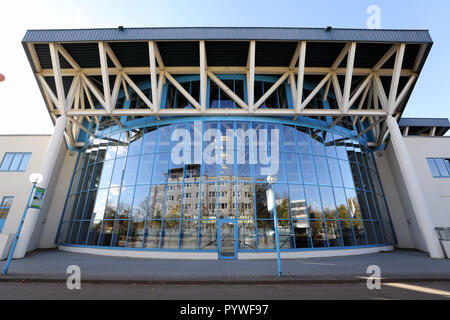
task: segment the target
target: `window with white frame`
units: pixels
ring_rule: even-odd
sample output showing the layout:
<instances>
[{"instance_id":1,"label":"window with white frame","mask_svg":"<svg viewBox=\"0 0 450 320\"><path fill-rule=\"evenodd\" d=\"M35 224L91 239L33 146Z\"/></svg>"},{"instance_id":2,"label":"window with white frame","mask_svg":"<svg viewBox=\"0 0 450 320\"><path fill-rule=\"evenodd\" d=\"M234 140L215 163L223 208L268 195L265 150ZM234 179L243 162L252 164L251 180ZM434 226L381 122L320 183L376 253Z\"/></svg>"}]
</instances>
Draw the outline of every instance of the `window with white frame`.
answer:
<instances>
[{"instance_id":1,"label":"window with white frame","mask_svg":"<svg viewBox=\"0 0 450 320\"><path fill-rule=\"evenodd\" d=\"M31 153L13 153L7 152L4 156L2 161L0 165L0 172L25 172L28 166L29 161L31 157Z\"/></svg>"}]
</instances>

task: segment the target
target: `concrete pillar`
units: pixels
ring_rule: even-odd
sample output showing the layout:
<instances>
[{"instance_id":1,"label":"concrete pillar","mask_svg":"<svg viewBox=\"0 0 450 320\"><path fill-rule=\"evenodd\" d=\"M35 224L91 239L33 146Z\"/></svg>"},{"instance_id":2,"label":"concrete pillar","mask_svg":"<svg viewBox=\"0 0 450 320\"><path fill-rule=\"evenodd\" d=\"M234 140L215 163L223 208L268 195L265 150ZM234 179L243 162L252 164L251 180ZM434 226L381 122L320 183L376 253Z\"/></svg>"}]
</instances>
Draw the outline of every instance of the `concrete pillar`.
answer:
<instances>
[{"instance_id":1,"label":"concrete pillar","mask_svg":"<svg viewBox=\"0 0 450 320\"><path fill-rule=\"evenodd\" d=\"M412 205L417 222L420 229L429 253L431 257L441 259L445 258L437 236L435 230L428 207L420 186L420 183L415 172L413 164L408 152L396 119L392 116L388 116L386 121L390 134L390 140L392 144L395 155L398 161L402 176L403 176Z\"/></svg>"},{"instance_id":2,"label":"concrete pillar","mask_svg":"<svg viewBox=\"0 0 450 320\"><path fill-rule=\"evenodd\" d=\"M67 117L64 115L58 118L55 127L53 134L51 138L45 155L43 161L40 172L43 177L43 181L37 186L42 188L47 189L53 170L61 143L64 136L67 121ZM29 208L24 223L13 258L23 258L25 255L35 228L39 213L39 209L35 209ZM45 198L44 201L48 201ZM31 190L31 183L30 188Z\"/></svg>"}]
</instances>

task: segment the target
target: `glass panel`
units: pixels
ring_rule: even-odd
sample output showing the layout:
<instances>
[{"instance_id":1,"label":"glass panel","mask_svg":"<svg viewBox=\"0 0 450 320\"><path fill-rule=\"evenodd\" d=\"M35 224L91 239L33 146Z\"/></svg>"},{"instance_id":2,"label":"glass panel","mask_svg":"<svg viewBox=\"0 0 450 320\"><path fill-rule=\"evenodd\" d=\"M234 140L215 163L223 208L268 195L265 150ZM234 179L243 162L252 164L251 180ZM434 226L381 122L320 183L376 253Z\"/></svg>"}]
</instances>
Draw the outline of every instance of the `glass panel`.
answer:
<instances>
[{"instance_id":1,"label":"glass panel","mask_svg":"<svg viewBox=\"0 0 450 320\"><path fill-rule=\"evenodd\" d=\"M117 218L120 219L129 219L130 217L133 203L134 187L123 187L121 190L120 198L118 208L118 214Z\"/></svg>"},{"instance_id":2,"label":"glass panel","mask_svg":"<svg viewBox=\"0 0 450 320\"><path fill-rule=\"evenodd\" d=\"M317 184L317 182L316 173L312 156L308 155L301 154L300 156L301 162L301 168L302 170L304 183L311 184Z\"/></svg>"},{"instance_id":3,"label":"glass panel","mask_svg":"<svg viewBox=\"0 0 450 320\"><path fill-rule=\"evenodd\" d=\"M142 148L142 154L152 153L155 152L155 147L157 139L157 136L158 130L154 127L150 128L147 128L145 131Z\"/></svg>"},{"instance_id":4,"label":"glass panel","mask_svg":"<svg viewBox=\"0 0 450 320\"><path fill-rule=\"evenodd\" d=\"M311 144L310 139L311 141L311 138L309 134L309 129L305 128L297 128L297 133L298 151L301 153L308 154L312 154Z\"/></svg>"},{"instance_id":5,"label":"glass panel","mask_svg":"<svg viewBox=\"0 0 450 320\"><path fill-rule=\"evenodd\" d=\"M221 219L234 219L236 216L236 208L233 208L233 203L235 203L235 192L236 188L234 183L221 183L219 186L218 201L218 205L219 215ZM245 198L252 195L244 193L239 193L241 197Z\"/></svg>"},{"instance_id":6,"label":"glass panel","mask_svg":"<svg viewBox=\"0 0 450 320\"><path fill-rule=\"evenodd\" d=\"M111 188L109 192L108 199L105 212L105 219L114 219L117 213L117 208L120 191L120 188Z\"/></svg>"},{"instance_id":7,"label":"glass panel","mask_svg":"<svg viewBox=\"0 0 450 320\"><path fill-rule=\"evenodd\" d=\"M328 239L330 247L339 247L343 246L343 241L340 228L339 222L334 220L326 220L326 224Z\"/></svg>"},{"instance_id":8,"label":"glass panel","mask_svg":"<svg viewBox=\"0 0 450 320\"><path fill-rule=\"evenodd\" d=\"M133 156L141 154L140 153L143 140L143 135L144 129L142 129L137 132L129 131L130 138L128 150L128 157Z\"/></svg>"},{"instance_id":9,"label":"glass panel","mask_svg":"<svg viewBox=\"0 0 450 320\"><path fill-rule=\"evenodd\" d=\"M20 153L16 153L14 156L14 157L9 168L9 171L18 171L20 163L21 163L23 156L24 155Z\"/></svg>"},{"instance_id":10,"label":"glass panel","mask_svg":"<svg viewBox=\"0 0 450 320\"><path fill-rule=\"evenodd\" d=\"M127 136L125 132L123 132L122 134L121 132L120 138L118 143L117 152L116 158L120 158L128 156L127 155L128 145Z\"/></svg>"},{"instance_id":11,"label":"glass panel","mask_svg":"<svg viewBox=\"0 0 450 320\"><path fill-rule=\"evenodd\" d=\"M322 217L322 208L320 196L318 187L316 186L305 186L305 191L307 204L309 213L309 217L312 219L321 219Z\"/></svg>"},{"instance_id":12,"label":"glass panel","mask_svg":"<svg viewBox=\"0 0 450 320\"><path fill-rule=\"evenodd\" d=\"M137 176L137 184L150 184L153 168L153 158L154 158L153 154L149 154L145 155L142 155L140 159L139 166L139 171L138 169L139 174Z\"/></svg>"},{"instance_id":13,"label":"glass panel","mask_svg":"<svg viewBox=\"0 0 450 320\"><path fill-rule=\"evenodd\" d=\"M200 196L200 183L185 183L183 190L183 219L199 219L199 214L200 208L199 210Z\"/></svg>"},{"instance_id":14,"label":"glass panel","mask_svg":"<svg viewBox=\"0 0 450 320\"><path fill-rule=\"evenodd\" d=\"M110 246L111 244L112 236L114 228L115 221L113 220L105 220L103 222L99 238L99 242L98 245L101 246Z\"/></svg>"},{"instance_id":15,"label":"glass panel","mask_svg":"<svg viewBox=\"0 0 450 320\"><path fill-rule=\"evenodd\" d=\"M314 247L328 247L327 237L325 223L323 220L310 220L311 229L312 235L312 239Z\"/></svg>"},{"instance_id":16,"label":"glass panel","mask_svg":"<svg viewBox=\"0 0 450 320\"><path fill-rule=\"evenodd\" d=\"M98 245L98 244L100 237L100 231L102 227L102 223L101 220L96 220L91 223L88 234L86 245Z\"/></svg>"},{"instance_id":17,"label":"glass panel","mask_svg":"<svg viewBox=\"0 0 450 320\"><path fill-rule=\"evenodd\" d=\"M151 220L153 221L148 221L146 222L145 233L144 248L158 248L160 247L160 243L161 229L162 221L160 220Z\"/></svg>"},{"instance_id":18,"label":"glass panel","mask_svg":"<svg viewBox=\"0 0 450 320\"><path fill-rule=\"evenodd\" d=\"M111 246L118 247L125 247L128 233L129 221L130 220L116 220Z\"/></svg>"},{"instance_id":19,"label":"glass panel","mask_svg":"<svg viewBox=\"0 0 450 320\"><path fill-rule=\"evenodd\" d=\"M31 157L31 153L27 153L25 154L24 154L20 165L18 170L21 171L26 171L29 161Z\"/></svg>"},{"instance_id":20,"label":"glass panel","mask_svg":"<svg viewBox=\"0 0 450 320\"><path fill-rule=\"evenodd\" d=\"M280 248L283 249L291 249L295 248L294 239L294 235L292 231L292 225L291 220L278 220L278 228L279 238Z\"/></svg>"},{"instance_id":21,"label":"glass panel","mask_svg":"<svg viewBox=\"0 0 450 320\"><path fill-rule=\"evenodd\" d=\"M178 249L179 236L180 230L180 224L179 220L165 220L164 223L163 227L163 231L161 241L161 248L170 249Z\"/></svg>"},{"instance_id":22,"label":"glass panel","mask_svg":"<svg viewBox=\"0 0 450 320\"><path fill-rule=\"evenodd\" d=\"M198 221L196 220L184 220L182 223L182 227L181 240L180 249L195 249L197 248L198 240Z\"/></svg>"},{"instance_id":23,"label":"glass panel","mask_svg":"<svg viewBox=\"0 0 450 320\"><path fill-rule=\"evenodd\" d=\"M111 180L111 187L117 187L121 185L125 163L125 158L120 158L122 159L117 159L115 162L114 168Z\"/></svg>"},{"instance_id":24,"label":"glass panel","mask_svg":"<svg viewBox=\"0 0 450 320\"><path fill-rule=\"evenodd\" d=\"M216 183L203 183L201 186L201 195L202 199L201 210L201 217L204 219L211 218L215 219L217 215L217 205L218 187Z\"/></svg>"},{"instance_id":25,"label":"glass panel","mask_svg":"<svg viewBox=\"0 0 450 320\"><path fill-rule=\"evenodd\" d=\"M256 234L256 226L253 220L249 220L247 221L239 221L239 248L242 250L252 250L256 249L256 243L257 239Z\"/></svg>"},{"instance_id":26,"label":"glass panel","mask_svg":"<svg viewBox=\"0 0 450 320\"><path fill-rule=\"evenodd\" d=\"M353 221L353 229L355 234L356 242L357 245L367 245L367 243L365 235L365 231L364 226L362 221Z\"/></svg>"},{"instance_id":27,"label":"glass panel","mask_svg":"<svg viewBox=\"0 0 450 320\"><path fill-rule=\"evenodd\" d=\"M149 207L149 201L153 201L155 199L150 199L149 194L150 186L137 186L135 190L133 201L132 213L132 217L135 219L144 219L147 215ZM150 204L152 203L154 202L150 202Z\"/></svg>"},{"instance_id":28,"label":"glass panel","mask_svg":"<svg viewBox=\"0 0 450 320\"><path fill-rule=\"evenodd\" d=\"M8 153L6 153L3 159L0 169L2 171L8 171L11 165L11 163L14 157L14 154Z\"/></svg>"},{"instance_id":29,"label":"glass panel","mask_svg":"<svg viewBox=\"0 0 450 320\"><path fill-rule=\"evenodd\" d=\"M299 185L291 185L289 186L290 196L290 205L293 219L308 219L307 207L306 202L306 198L304 194L304 191L303 186Z\"/></svg>"},{"instance_id":30,"label":"glass panel","mask_svg":"<svg viewBox=\"0 0 450 320\"><path fill-rule=\"evenodd\" d=\"M217 238L216 221L214 220L204 220L200 222L200 244L199 249L206 250L213 250L217 248Z\"/></svg>"},{"instance_id":31,"label":"glass panel","mask_svg":"<svg viewBox=\"0 0 450 320\"><path fill-rule=\"evenodd\" d=\"M361 214L359 204L356 195L356 191L352 189L346 189L347 199L348 207L350 211L350 216L351 214L352 219L356 219L360 220L361 218Z\"/></svg>"},{"instance_id":32,"label":"glass panel","mask_svg":"<svg viewBox=\"0 0 450 320\"><path fill-rule=\"evenodd\" d=\"M300 172L298 162L299 164L299 161L298 154L292 153L286 153L284 154L286 165L286 170L288 178L288 182L297 183L303 183L302 178Z\"/></svg>"},{"instance_id":33,"label":"glass panel","mask_svg":"<svg viewBox=\"0 0 450 320\"><path fill-rule=\"evenodd\" d=\"M323 135L323 131L319 130L310 129L311 133L312 150L315 155L325 156L324 140Z\"/></svg>"},{"instance_id":34,"label":"glass panel","mask_svg":"<svg viewBox=\"0 0 450 320\"><path fill-rule=\"evenodd\" d=\"M332 185L334 186L338 186L342 187L343 185L342 177L340 168L338 160L333 158L328 158L329 172L330 170Z\"/></svg>"},{"instance_id":35,"label":"glass panel","mask_svg":"<svg viewBox=\"0 0 450 320\"><path fill-rule=\"evenodd\" d=\"M135 157L128 157L126 163L126 165L123 178L123 185L125 186L134 185L136 182L137 173L139 161L139 157L133 156Z\"/></svg>"},{"instance_id":36,"label":"glass panel","mask_svg":"<svg viewBox=\"0 0 450 320\"><path fill-rule=\"evenodd\" d=\"M337 212L335 203L334 198L333 189L330 187L320 187L320 192L323 209L325 219L333 219L337 218Z\"/></svg>"},{"instance_id":37,"label":"glass panel","mask_svg":"<svg viewBox=\"0 0 450 320\"><path fill-rule=\"evenodd\" d=\"M294 228L295 240L296 248L311 248L312 246L311 234L308 220L294 220L293 226Z\"/></svg>"},{"instance_id":38,"label":"glass panel","mask_svg":"<svg viewBox=\"0 0 450 320\"><path fill-rule=\"evenodd\" d=\"M168 181L168 177L170 173L168 169L169 169L169 153L162 153L160 154L156 154L155 157L155 168L153 171L153 178L152 183L154 184L165 183Z\"/></svg>"},{"instance_id":39,"label":"glass panel","mask_svg":"<svg viewBox=\"0 0 450 320\"><path fill-rule=\"evenodd\" d=\"M222 257L234 257L235 255L235 224L233 223L222 223L221 226L221 236L220 253Z\"/></svg>"},{"instance_id":40,"label":"glass panel","mask_svg":"<svg viewBox=\"0 0 450 320\"><path fill-rule=\"evenodd\" d=\"M143 243L145 227L145 221L143 220L133 220L135 221L131 221L130 229L127 240L127 245L125 245L129 248L141 248L143 247Z\"/></svg>"},{"instance_id":41,"label":"glass panel","mask_svg":"<svg viewBox=\"0 0 450 320\"><path fill-rule=\"evenodd\" d=\"M278 219L291 219L290 212L290 204L289 206L290 200L289 195L288 188L286 184L277 184L274 186L275 198L275 202L277 211L277 215Z\"/></svg>"},{"instance_id":42,"label":"glass panel","mask_svg":"<svg viewBox=\"0 0 450 320\"><path fill-rule=\"evenodd\" d=\"M293 152L293 153L297 152L296 147L295 137L296 131L295 133L295 128L290 126L282 126L283 130L283 141L284 151L287 152Z\"/></svg>"},{"instance_id":43,"label":"glass panel","mask_svg":"<svg viewBox=\"0 0 450 320\"><path fill-rule=\"evenodd\" d=\"M159 127L159 136L158 143L157 152L161 153L162 152L168 152L170 151L170 147L171 137L172 126L166 126L162 127Z\"/></svg>"},{"instance_id":44,"label":"glass panel","mask_svg":"<svg viewBox=\"0 0 450 320\"><path fill-rule=\"evenodd\" d=\"M269 188L269 184L255 184L255 193L256 209L256 213L257 219L268 219L273 218L273 217L267 208L267 197L266 193Z\"/></svg>"},{"instance_id":45,"label":"glass panel","mask_svg":"<svg viewBox=\"0 0 450 320\"><path fill-rule=\"evenodd\" d=\"M440 176L443 177L448 177L449 175L449 170L448 172L447 167L444 161L444 159L435 159L435 162L437 167L439 171Z\"/></svg>"},{"instance_id":46,"label":"glass panel","mask_svg":"<svg viewBox=\"0 0 450 320\"><path fill-rule=\"evenodd\" d=\"M255 198L253 184L247 183L238 183L237 186L237 193L234 199L234 206L238 205L238 215L239 219L254 219L255 215L253 208L254 208L254 204Z\"/></svg>"},{"instance_id":47,"label":"glass panel","mask_svg":"<svg viewBox=\"0 0 450 320\"><path fill-rule=\"evenodd\" d=\"M327 185L330 186L331 182L330 175L327 163L327 158L323 157L319 157L317 156L313 158L315 158L315 162L319 184L323 185Z\"/></svg>"},{"instance_id":48,"label":"glass panel","mask_svg":"<svg viewBox=\"0 0 450 320\"><path fill-rule=\"evenodd\" d=\"M325 143L324 143L326 155L329 157L337 158L337 154L335 146L335 139L333 133L329 132L324 132L325 138Z\"/></svg>"},{"instance_id":49,"label":"glass panel","mask_svg":"<svg viewBox=\"0 0 450 320\"><path fill-rule=\"evenodd\" d=\"M355 188L352 171L351 171L349 162L347 161L342 161L341 159L340 163L341 171L344 183L344 186L348 188Z\"/></svg>"},{"instance_id":50,"label":"glass panel","mask_svg":"<svg viewBox=\"0 0 450 320\"><path fill-rule=\"evenodd\" d=\"M171 184L166 186L165 197L165 201L164 205L165 211L164 219L179 219L181 215L182 207L182 193L183 191L182 184Z\"/></svg>"},{"instance_id":51,"label":"glass panel","mask_svg":"<svg viewBox=\"0 0 450 320\"><path fill-rule=\"evenodd\" d=\"M258 245L258 249L271 249L271 250L276 248L275 238L274 225L274 221L272 220L257 220L257 231Z\"/></svg>"}]
</instances>

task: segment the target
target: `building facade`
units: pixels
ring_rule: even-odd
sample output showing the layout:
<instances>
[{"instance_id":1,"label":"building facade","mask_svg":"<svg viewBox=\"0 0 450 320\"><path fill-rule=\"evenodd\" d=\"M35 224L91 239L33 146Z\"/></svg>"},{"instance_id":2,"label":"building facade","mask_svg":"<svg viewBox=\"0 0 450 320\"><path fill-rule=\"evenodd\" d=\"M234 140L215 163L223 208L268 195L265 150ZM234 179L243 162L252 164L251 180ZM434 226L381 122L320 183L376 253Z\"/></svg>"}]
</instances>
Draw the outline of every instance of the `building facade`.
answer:
<instances>
[{"instance_id":1,"label":"building facade","mask_svg":"<svg viewBox=\"0 0 450 320\"><path fill-rule=\"evenodd\" d=\"M449 139L444 136L450 126L447 119L403 119L398 123L433 43L427 31L363 30L280 28L120 28L91 30L49 30L27 31L23 44L55 127L39 171L45 176L41 186L47 189L44 207L27 216L15 257L21 257L32 249L57 247L62 250L122 256L201 259L274 258L277 232L283 257L305 257L360 254L400 248L418 248L436 258L445 257L434 228L450 226L446 189L450 171ZM272 211L268 211L267 176L277 176L277 183L273 186L278 220L276 230ZM13 228L7 228L2 234L4 253L8 250ZM7 223L18 225L19 213L8 214ZM14 162L10 155L5 163Z\"/></svg>"}]
</instances>

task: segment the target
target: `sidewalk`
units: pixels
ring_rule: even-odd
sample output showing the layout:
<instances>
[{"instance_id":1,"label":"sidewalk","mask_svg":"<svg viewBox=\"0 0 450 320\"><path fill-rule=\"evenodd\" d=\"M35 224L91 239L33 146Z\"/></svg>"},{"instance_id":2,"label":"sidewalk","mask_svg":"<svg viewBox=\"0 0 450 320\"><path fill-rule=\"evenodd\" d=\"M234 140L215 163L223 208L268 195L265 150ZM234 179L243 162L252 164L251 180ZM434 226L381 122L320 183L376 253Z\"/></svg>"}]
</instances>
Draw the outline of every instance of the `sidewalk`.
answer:
<instances>
[{"instance_id":1,"label":"sidewalk","mask_svg":"<svg viewBox=\"0 0 450 320\"><path fill-rule=\"evenodd\" d=\"M381 269L381 277L387 281L401 281L405 282L420 281L445 281L450 283L450 260L434 260L424 253L416 251L398 250L388 253L380 253L360 256L286 260L282 260L283 270L283 278L277 278L277 267L276 260L231 260L209 261L141 259L109 257L64 252L56 250L39 250L28 254L25 259L13 260L7 276L0 275L0 282L22 281L29 282L65 282L69 275L65 273L69 265L78 265L81 269L82 282L99 283L144 283L187 284L260 284L283 283L287 284L344 283L349 283L366 281L365 277L369 276L366 272L368 265L378 265ZM1 261L0 266L2 271L6 261Z\"/></svg>"}]
</instances>

